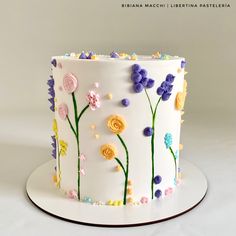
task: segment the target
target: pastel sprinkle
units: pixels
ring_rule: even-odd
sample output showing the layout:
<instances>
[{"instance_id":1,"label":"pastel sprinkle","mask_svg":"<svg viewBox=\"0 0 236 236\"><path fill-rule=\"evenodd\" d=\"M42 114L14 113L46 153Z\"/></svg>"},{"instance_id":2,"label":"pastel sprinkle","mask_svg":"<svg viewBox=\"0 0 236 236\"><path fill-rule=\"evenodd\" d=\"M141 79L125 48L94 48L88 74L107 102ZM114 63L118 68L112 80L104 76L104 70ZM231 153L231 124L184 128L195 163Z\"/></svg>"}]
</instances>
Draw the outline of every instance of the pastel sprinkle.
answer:
<instances>
[{"instance_id":1,"label":"pastel sprinkle","mask_svg":"<svg viewBox=\"0 0 236 236\"><path fill-rule=\"evenodd\" d=\"M97 82L94 83L95 88L99 88L99 83Z\"/></svg>"},{"instance_id":2,"label":"pastel sprinkle","mask_svg":"<svg viewBox=\"0 0 236 236\"><path fill-rule=\"evenodd\" d=\"M141 198L140 201L143 205L144 204L148 203L148 198L144 196L144 197Z\"/></svg>"},{"instance_id":3,"label":"pastel sprinkle","mask_svg":"<svg viewBox=\"0 0 236 236\"><path fill-rule=\"evenodd\" d=\"M180 68L178 68L177 71L177 73L181 73L182 69Z\"/></svg>"},{"instance_id":4,"label":"pastel sprinkle","mask_svg":"<svg viewBox=\"0 0 236 236\"><path fill-rule=\"evenodd\" d=\"M113 205L113 201L112 200L108 200L107 205L111 205L109 206Z\"/></svg>"},{"instance_id":5,"label":"pastel sprinkle","mask_svg":"<svg viewBox=\"0 0 236 236\"><path fill-rule=\"evenodd\" d=\"M132 181L130 180L128 180L128 185L132 185Z\"/></svg>"},{"instance_id":6,"label":"pastel sprinkle","mask_svg":"<svg viewBox=\"0 0 236 236\"><path fill-rule=\"evenodd\" d=\"M92 203L92 199L89 197L85 196L83 199L83 202L88 203Z\"/></svg>"},{"instance_id":7,"label":"pastel sprinkle","mask_svg":"<svg viewBox=\"0 0 236 236\"><path fill-rule=\"evenodd\" d=\"M113 206L118 206L119 205L119 201L115 200L113 203Z\"/></svg>"},{"instance_id":8,"label":"pastel sprinkle","mask_svg":"<svg viewBox=\"0 0 236 236\"><path fill-rule=\"evenodd\" d=\"M92 129L96 129L96 125L95 124L91 124L90 127Z\"/></svg>"},{"instance_id":9,"label":"pastel sprinkle","mask_svg":"<svg viewBox=\"0 0 236 236\"><path fill-rule=\"evenodd\" d=\"M120 172L122 169L120 165L118 165L115 167L115 171Z\"/></svg>"},{"instance_id":10,"label":"pastel sprinkle","mask_svg":"<svg viewBox=\"0 0 236 236\"><path fill-rule=\"evenodd\" d=\"M185 70L184 75L187 75L189 73L186 71Z\"/></svg>"},{"instance_id":11,"label":"pastel sprinkle","mask_svg":"<svg viewBox=\"0 0 236 236\"><path fill-rule=\"evenodd\" d=\"M107 96L107 97L110 101L113 97L112 93L108 93Z\"/></svg>"},{"instance_id":12,"label":"pastel sprinkle","mask_svg":"<svg viewBox=\"0 0 236 236\"><path fill-rule=\"evenodd\" d=\"M98 139L100 138L100 135L99 134L95 134L95 138Z\"/></svg>"},{"instance_id":13,"label":"pastel sprinkle","mask_svg":"<svg viewBox=\"0 0 236 236\"><path fill-rule=\"evenodd\" d=\"M61 70L62 69L62 65L59 61L58 66Z\"/></svg>"},{"instance_id":14,"label":"pastel sprinkle","mask_svg":"<svg viewBox=\"0 0 236 236\"><path fill-rule=\"evenodd\" d=\"M183 150L183 144L179 144L179 150Z\"/></svg>"},{"instance_id":15,"label":"pastel sprinkle","mask_svg":"<svg viewBox=\"0 0 236 236\"><path fill-rule=\"evenodd\" d=\"M83 154L81 154L79 158L80 158L81 161L85 161L86 159L85 155Z\"/></svg>"},{"instance_id":16,"label":"pastel sprinkle","mask_svg":"<svg viewBox=\"0 0 236 236\"><path fill-rule=\"evenodd\" d=\"M85 171L82 167L82 169L80 169L80 174L84 176L85 175Z\"/></svg>"},{"instance_id":17,"label":"pastel sprinkle","mask_svg":"<svg viewBox=\"0 0 236 236\"><path fill-rule=\"evenodd\" d=\"M52 178L54 183L58 182L57 181L57 175L55 173L55 176L54 174Z\"/></svg>"},{"instance_id":18,"label":"pastel sprinkle","mask_svg":"<svg viewBox=\"0 0 236 236\"><path fill-rule=\"evenodd\" d=\"M185 123L184 122L183 118L181 121L181 124Z\"/></svg>"},{"instance_id":19,"label":"pastel sprinkle","mask_svg":"<svg viewBox=\"0 0 236 236\"><path fill-rule=\"evenodd\" d=\"M96 55L92 55L91 58L91 60L96 60L97 58L97 56Z\"/></svg>"},{"instance_id":20,"label":"pastel sprinkle","mask_svg":"<svg viewBox=\"0 0 236 236\"><path fill-rule=\"evenodd\" d=\"M134 53L132 54L130 59L133 60L137 60L137 55Z\"/></svg>"},{"instance_id":21,"label":"pastel sprinkle","mask_svg":"<svg viewBox=\"0 0 236 236\"><path fill-rule=\"evenodd\" d=\"M121 200L118 201L118 206L122 206L123 205L123 201Z\"/></svg>"}]
</instances>

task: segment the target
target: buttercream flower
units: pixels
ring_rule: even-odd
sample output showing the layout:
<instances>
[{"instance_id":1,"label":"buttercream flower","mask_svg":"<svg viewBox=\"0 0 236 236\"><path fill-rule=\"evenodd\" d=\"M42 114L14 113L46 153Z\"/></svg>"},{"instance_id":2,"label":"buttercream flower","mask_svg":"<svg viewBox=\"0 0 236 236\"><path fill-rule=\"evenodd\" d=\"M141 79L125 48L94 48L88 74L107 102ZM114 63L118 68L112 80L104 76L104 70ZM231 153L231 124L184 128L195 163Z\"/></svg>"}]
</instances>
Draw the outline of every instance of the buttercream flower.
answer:
<instances>
[{"instance_id":1,"label":"buttercream flower","mask_svg":"<svg viewBox=\"0 0 236 236\"><path fill-rule=\"evenodd\" d=\"M165 144L167 149L171 147L172 143L172 135L170 133L166 133L164 139Z\"/></svg>"},{"instance_id":2,"label":"buttercream flower","mask_svg":"<svg viewBox=\"0 0 236 236\"><path fill-rule=\"evenodd\" d=\"M144 204L148 203L148 198L144 196L144 197L141 198L140 201L143 205Z\"/></svg>"},{"instance_id":3,"label":"buttercream flower","mask_svg":"<svg viewBox=\"0 0 236 236\"><path fill-rule=\"evenodd\" d=\"M65 156L67 151L68 144L64 141L63 140L59 140L60 150L60 154L61 156Z\"/></svg>"},{"instance_id":4,"label":"buttercream flower","mask_svg":"<svg viewBox=\"0 0 236 236\"><path fill-rule=\"evenodd\" d=\"M169 189L168 187L165 191L165 194L166 196L172 194L173 190L170 186Z\"/></svg>"},{"instance_id":5,"label":"buttercream flower","mask_svg":"<svg viewBox=\"0 0 236 236\"><path fill-rule=\"evenodd\" d=\"M117 151L116 147L112 144L105 144L100 147L100 152L103 157L108 160L111 160L115 158L116 157L118 152Z\"/></svg>"},{"instance_id":6,"label":"buttercream flower","mask_svg":"<svg viewBox=\"0 0 236 236\"><path fill-rule=\"evenodd\" d=\"M89 103L90 108L92 109L90 110L95 110L100 107L101 103L100 105L100 98L99 94L98 94L93 91L89 91L86 97Z\"/></svg>"},{"instance_id":7,"label":"buttercream flower","mask_svg":"<svg viewBox=\"0 0 236 236\"><path fill-rule=\"evenodd\" d=\"M166 77L165 81L163 81L159 87L157 89L157 94L160 95L163 101L167 101L170 98L172 89L173 89L173 87L172 83L174 82L175 76L171 74L168 74Z\"/></svg>"},{"instance_id":8,"label":"buttercream flower","mask_svg":"<svg viewBox=\"0 0 236 236\"><path fill-rule=\"evenodd\" d=\"M53 130L55 134L55 138L59 137L58 136L58 130L57 123L56 119L53 119L53 121L52 130Z\"/></svg>"},{"instance_id":9,"label":"buttercream flower","mask_svg":"<svg viewBox=\"0 0 236 236\"><path fill-rule=\"evenodd\" d=\"M68 106L64 103L63 103L59 105L58 108L58 113L61 119L65 120L68 114Z\"/></svg>"},{"instance_id":10,"label":"buttercream flower","mask_svg":"<svg viewBox=\"0 0 236 236\"><path fill-rule=\"evenodd\" d=\"M119 133L123 132L126 127L126 122L123 117L122 117L118 115L112 115L110 116L109 117L107 122L107 126L111 131L112 132L116 134L121 134Z\"/></svg>"},{"instance_id":11,"label":"buttercream flower","mask_svg":"<svg viewBox=\"0 0 236 236\"><path fill-rule=\"evenodd\" d=\"M71 199L77 199L77 191L75 190L70 190L68 193L68 197Z\"/></svg>"},{"instance_id":12,"label":"buttercream flower","mask_svg":"<svg viewBox=\"0 0 236 236\"><path fill-rule=\"evenodd\" d=\"M78 82L76 76L71 73L69 73L65 75L63 79L63 86L66 92L69 93L73 93L76 89L78 85Z\"/></svg>"},{"instance_id":13,"label":"buttercream flower","mask_svg":"<svg viewBox=\"0 0 236 236\"><path fill-rule=\"evenodd\" d=\"M186 93L180 92L178 92L176 96L175 102L175 106L177 110L182 110L184 107L186 95Z\"/></svg>"}]
</instances>

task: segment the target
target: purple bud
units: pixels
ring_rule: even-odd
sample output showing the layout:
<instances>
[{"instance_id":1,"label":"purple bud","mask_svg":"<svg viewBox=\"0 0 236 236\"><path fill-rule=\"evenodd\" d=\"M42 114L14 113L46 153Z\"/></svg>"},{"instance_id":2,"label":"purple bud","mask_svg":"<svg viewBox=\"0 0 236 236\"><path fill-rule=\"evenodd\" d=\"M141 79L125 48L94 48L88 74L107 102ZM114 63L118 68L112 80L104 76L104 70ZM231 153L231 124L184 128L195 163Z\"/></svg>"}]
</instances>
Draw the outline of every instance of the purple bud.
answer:
<instances>
[{"instance_id":1,"label":"purple bud","mask_svg":"<svg viewBox=\"0 0 236 236\"><path fill-rule=\"evenodd\" d=\"M160 198L162 194L162 192L159 188L157 191L156 189L155 196L158 198Z\"/></svg>"},{"instance_id":2,"label":"purple bud","mask_svg":"<svg viewBox=\"0 0 236 236\"><path fill-rule=\"evenodd\" d=\"M118 53L113 51L113 52L110 53L110 57L113 58L119 58L119 54Z\"/></svg>"},{"instance_id":3,"label":"purple bud","mask_svg":"<svg viewBox=\"0 0 236 236\"><path fill-rule=\"evenodd\" d=\"M162 87L158 87L157 90L157 94L161 96L164 92L164 89Z\"/></svg>"},{"instance_id":4,"label":"purple bud","mask_svg":"<svg viewBox=\"0 0 236 236\"><path fill-rule=\"evenodd\" d=\"M142 78L140 82L144 87L146 87L148 82L148 78Z\"/></svg>"},{"instance_id":5,"label":"purple bud","mask_svg":"<svg viewBox=\"0 0 236 236\"><path fill-rule=\"evenodd\" d=\"M153 129L151 127L147 127L143 130L143 134L148 137L148 136L152 136L153 134Z\"/></svg>"},{"instance_id":6,"label":"purple bud","mask_svg":"<svg viewBox=\"0 0 236 236\"><path fill-rule=\"evenodd\" d=\"M147 77L147 70L143 69L142 68L139 72L143 78Z\"/></svg>"},{"instance_id":7,"label":"purple bud","mask_svg":"<svg viewBox=\"0 0 236 236\"><path fill-rule=\"evenodd\" d=\"M152 79L148 79L146 87L148 88L152 88L154 85L155 81Z\"/></svg>"},{"instance_id":8,"label":"purple bud","mask_svg":"<svg viewBox=\"0 0 236 236\"><path fill-rule=\"evenodd\" d=\"M158 176L155 176L153 180L154 184L160 184L162 180L162 177L160 175L156 175Z\"/></svg>"},{"instance_id":9,"label":"purple bud","mask_svg":"<svg viewBox=\"0 0 236 236\"><path fill-rule=\"evenodd\" d=\"M87 59L87 57L85 53L83 52L82 52L79 57L79 59Z\"/></svg>"},{"instance_id":10,"label":"purple bud","mask_svg":"<svg viewBox=\"0 0 236 236\"><path fill-rule=\"evenodd\" d=\"M130 103L129 99L125 98L121 100L121 104L126 107L127 107L131 104Z\"/></svg>"},{"instance_id":11,"label":"purple bud","mask_svg":"<svg viewBox=\"0 0 236 236\"><path fill-rule=\"evenodd\" d=\"M53 87L54 85L54 79L49 79L47 82L48 86Z\"/></svg>"},{"instance_id":12,"label":"purple bud","mask_svg":"<svg viewBox=\"0 0 236 236\"><path fill-rule=\"evenodd\" d=\"M53 59L51 62L51 63L55 68L57 66L57 62L56 59Z\"/></svg>"},{"instance_id":13,"label":"purple bud","mask_svg":"<svg viewBox=\"0 0 236 236\"><path fill-rule=\"evenodd\" d=\"M51 154L53 158L57 159L56 158L56 149L53 149L52 152L52 154Z\"/></svg>"},{"instance_id":14,"label":"purple bud","mask_svg":"<svg viewBox=\"0 0 236 236\"><path fill-rule=\"evenodd\" d=\"M162 99L163 101L167 101L171 95L172 94L168 92L164 92L162 95Z\"/></svg>"},{"instance_id":15,"label":"purple bud","mask_svg":"<svg viewBox=\"0 0 236 236\"><path fill-rule=\"evenodd\" d=\"M187 61L182 60L181 63L181 68L185 68L186 62Z\"/></svg>"},{"instance_id":16,"label":"purple bud","mask_svg":"<svg viewBox=\"0 0 236 236\"><path fill-rule=\"evenodd\" d=\"M138 72L136 73L140 72L141 68L141 66L137 64L134 64L132 67L132 71L134 72Z\"/></svg>"},{"instance_id":17,"label":"purple bud","mask_svg":"<svg viewBox=\"0 0 236 236\"><path fill-rule=\"evenodd\" d=\"M168 74L166 77L166 81L170 83L173 83L174 81L175 76L171 74Z\"/></svg>"},{"instance_id":18,"label":"purple bud","mask_svg":"<svg viewBox=\"0 0 236 236\"><path fill-rule=\"evenodd\" d=\"M135 72L136 73L132 73L131 78L131 80L135 83L139 83L141 81L142 77L140 74Z\"/></svg>"},{"instance_id":19,"label":"purple bud","mask_svg":"<svg viewBox=\"0 0 236 236\"><path fill-rule=\"evenodd\" d=\"M53 89L49 91L48 94L53 97L55 97L55 93L54 89Z\"/></svg>"},{"instance_id":20,"label":"purple bud","mask_svg":"<svg viewBox=\"0 0 236 236\"><path fill-rule=\"evenodd\" d=\"M54 98L49 98L48 101L52 104L54 105Z\"/></svg>"},{"instance_id":21,"label":"purple bud","mask_svg":"<svg viewBox=\"0 0 236 236\"><path fill-rule=\"evenodd\" d=\"M53 112L55 112L55 109L54 104L50 106L50 110Z\"/></svg>"},{"instance_id":22,"label":"purple bud","mask_svg":"<svg viewBox=\"0 0 236 236\"><path fill-rule=\"evenodd\" d=\"M144 88L142 84L140 83L135 84L133 86L134 92L138 93L142 92L142 91Z\"/></svg>"}]
</instances>

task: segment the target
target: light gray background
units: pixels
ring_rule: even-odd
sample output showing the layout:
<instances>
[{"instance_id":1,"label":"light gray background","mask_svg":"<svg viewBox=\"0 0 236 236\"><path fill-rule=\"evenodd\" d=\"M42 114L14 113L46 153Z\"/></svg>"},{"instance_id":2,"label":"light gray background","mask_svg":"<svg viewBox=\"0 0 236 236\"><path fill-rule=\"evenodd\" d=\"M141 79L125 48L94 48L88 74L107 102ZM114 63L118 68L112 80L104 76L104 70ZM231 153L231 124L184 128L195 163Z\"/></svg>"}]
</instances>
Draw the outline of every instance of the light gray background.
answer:
<instances>
[{"instance_id":1,"label":"light gray background","mask_svg":"<svg viewBox=\"0 0 236 236\"><path fill-rule=\"evenodd\" d=\"M121 8L121 4L129 1L111 0L52 0L48 1L36 0L11 0L0 2L0 103L0 210L0 235L43 235L54 234L58 236L71 234L92 235L144 235L199 235L204 236L235 235L236 229L235 220L236 205L235 201L236 177L236 104L236 65L235 61L236 45L236 8L233 0L228 1L231 5L231 9L175 9ZM53 218L44 214L30 204L25 194L25 182L29 173L40 164L50 159L50 131L52 115L48 109L46 81L50 72L50 57L68 52L92 50L98 53L108 53L113 50L149 54L157 50L167 53L186 57L188 64L186 69L189 73L186 77L189 85L182 132L182 140L184 147L181 157L190 160L204 171L209 181L209 193L200 206L187 214L173 220L150 226L128 229L100 229L70 224ZM149 1L157 3L177 2L186 3L191 1L170 1Z\"/></svg>"}]
</instances>

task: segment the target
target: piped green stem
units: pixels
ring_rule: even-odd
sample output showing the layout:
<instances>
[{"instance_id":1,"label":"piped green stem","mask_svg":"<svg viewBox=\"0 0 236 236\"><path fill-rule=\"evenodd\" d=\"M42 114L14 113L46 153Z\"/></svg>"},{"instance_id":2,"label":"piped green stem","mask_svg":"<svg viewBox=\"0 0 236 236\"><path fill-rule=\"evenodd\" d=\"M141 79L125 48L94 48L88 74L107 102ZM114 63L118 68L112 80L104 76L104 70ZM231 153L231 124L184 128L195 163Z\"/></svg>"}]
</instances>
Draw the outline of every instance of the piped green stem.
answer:
<instances>
[{"instance_id":1,"label":"piped green stem","mask_svg":"<svg viewBox=\"0 0 236 236\"><path fill-rule=\"evenodd\" d=\"M175 168L175 180L177 180L177 168L176 157L173 151L172 147L169 147L169 149L171 153L174 160Z\"/></svg>"}]
</instances>

